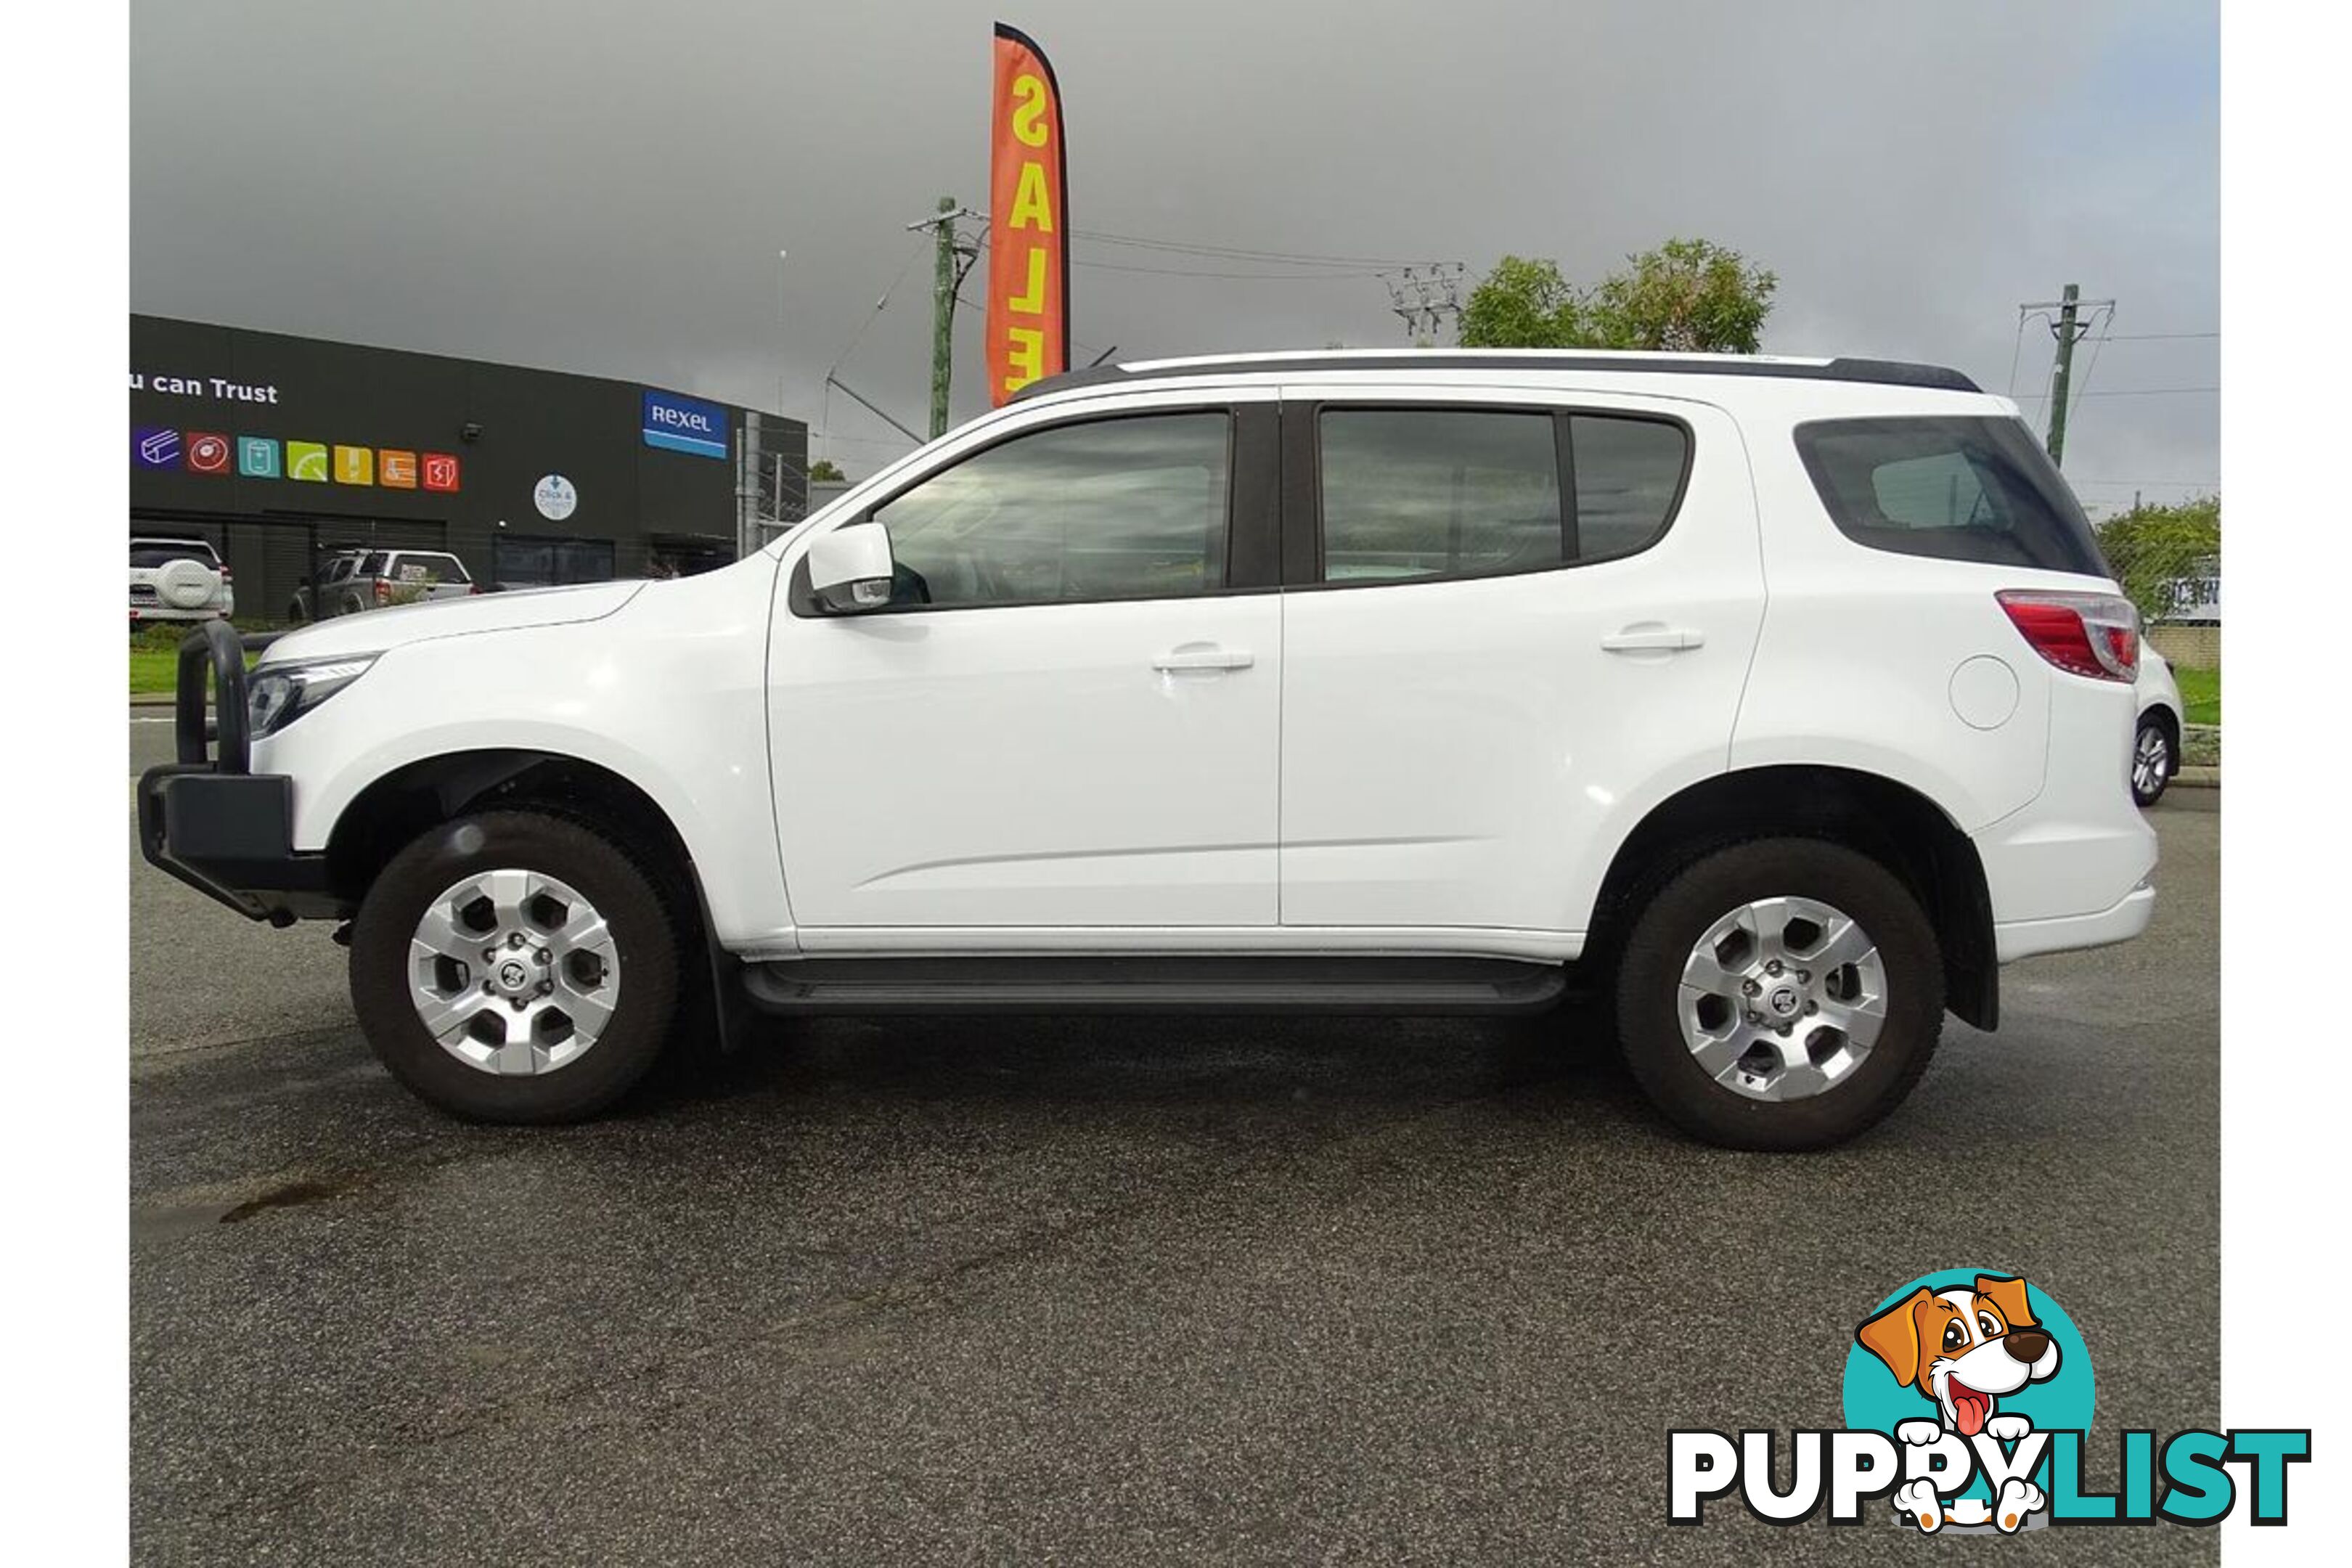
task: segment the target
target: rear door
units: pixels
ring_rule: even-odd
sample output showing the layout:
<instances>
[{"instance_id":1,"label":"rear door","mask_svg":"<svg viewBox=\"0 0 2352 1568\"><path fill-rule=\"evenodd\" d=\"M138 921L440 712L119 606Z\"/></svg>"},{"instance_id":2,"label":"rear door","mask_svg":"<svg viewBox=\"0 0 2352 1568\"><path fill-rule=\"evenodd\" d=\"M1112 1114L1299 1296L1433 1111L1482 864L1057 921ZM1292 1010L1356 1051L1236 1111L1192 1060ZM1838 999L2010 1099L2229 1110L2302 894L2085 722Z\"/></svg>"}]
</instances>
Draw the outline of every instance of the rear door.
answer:
<instances>
[{"instance_id":1,"label":"rear door","mask_svg":"<svg viewBox=\"0 0 2352 1568\"><path fill-rule=\"evenodd\" d=\"M1581 930L1615 820L1670 789L1722 770L1763 605L1754 501L1734 423L1719 408L1681 399L1397 388L1284 391L1285 605L1281 915L1285 925L1540 932Z\"/></svg>"}]
</instances>

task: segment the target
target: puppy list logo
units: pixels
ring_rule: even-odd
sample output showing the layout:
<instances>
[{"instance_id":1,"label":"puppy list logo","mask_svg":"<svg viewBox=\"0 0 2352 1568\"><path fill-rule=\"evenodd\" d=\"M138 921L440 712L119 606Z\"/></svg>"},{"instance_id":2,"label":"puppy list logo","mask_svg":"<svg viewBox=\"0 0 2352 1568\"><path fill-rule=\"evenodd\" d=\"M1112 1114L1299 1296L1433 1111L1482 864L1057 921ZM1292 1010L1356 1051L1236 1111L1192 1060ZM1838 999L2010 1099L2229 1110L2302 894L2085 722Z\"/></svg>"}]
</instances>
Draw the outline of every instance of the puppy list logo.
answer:
<instances>
[{"instance_id":1,"label":"puppy list logo","mask_svg":"<svg viewBox=\"0 0 2352 1568\"><path fill-rule=\"evenodd\" d=\"M1843 1375L1844 1430L1790 1433L1790 1484L1776 1490L1774 1432L1675 1431L1669 1436L1669 1518L1674 1524L1701 1524L1705 1503L1738 1489L1750 1513L1771 1523L1798 1524L1827 1506L1832 1523L1853 1524L1874 1517L1926 1533L2011 1533L2053 1525L2215 1524L2229 1514L2244 1490L2256 1524L2286 1523L2288 1465L2309 1459L2309 1430L2182 1431L2162 1440L2151 1430L2122 1432L2119 1492L2085 1490L2082 1462L2095 1401L2090 1357L2072 1320L2042 1289L2002 1271L1956 1269L1920 1278L1889 1295L1853 1329Z\"/></svg>"}]
</instances>

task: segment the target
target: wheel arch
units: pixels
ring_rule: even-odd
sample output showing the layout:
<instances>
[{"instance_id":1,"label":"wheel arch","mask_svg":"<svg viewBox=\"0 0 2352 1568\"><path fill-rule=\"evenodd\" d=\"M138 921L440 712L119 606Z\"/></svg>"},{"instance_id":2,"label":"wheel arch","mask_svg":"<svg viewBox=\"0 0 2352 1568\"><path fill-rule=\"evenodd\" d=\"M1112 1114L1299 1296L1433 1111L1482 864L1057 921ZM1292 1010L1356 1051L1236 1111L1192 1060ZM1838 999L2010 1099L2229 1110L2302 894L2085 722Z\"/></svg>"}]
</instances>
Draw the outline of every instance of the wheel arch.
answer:
<instances>
[{"instance_id":1,"label":"wheel arch","mask_svg":"<svg viewBox=\"0 0 2352 1568\"><path fill-rule=\"evenodd\" d=\"M1602 879L1590 928L1586 954L1612 964L1619 942L1643 902L1675 871L1704 853L1760 837L1815 837L1844 844L1871 856L1906 881L1933 925L1943 951L1948 1008L1965 1022L1986 1031L1998 1026L1998 964L1988 883L1976 846L1940 805L1911 785L1860 770L1816 764L1772 764L1718 773L1685 787L1653 807L1620 844Z\"/></svg>"},{"instance_id":2,"label":"wheel arch","mask_svg":"<svg viewBox=\"0 0 2352 1568\"><path fill-rule=\"evenodd\" d=\"M745 1003L734 983L734 967L719 941L704 880L690 847L667 811L645 789L610 767L563 752L540 748L491 748L436 754L396 766L362 789L337 817L325 850L333 889L355 907L376 875L400 848L436 825L469 812L491 809L538 809L583 821L618 837L629 854L662 882L668 901L688 925L680 934L682 951L703 952L707 984L690 994L707 1017L720 1050L733 1049L745 1035Z\"/></svg>"},{"instance_id":3,"label":"wheel arch","mask_svg":"<svg viewBox=\"0 0 2352 1568\"><path fill-rule=\"evenodd\" d=\"M325 849L331 883L339 894L356 901L374 877L399 849L436 825L474 810L531 807L584 819L624 837L632 853L650 861L708 927L699 875L687 842L667 812L641 787L609 767L574 756L538 748L488 748L438 754L396 766L362 789L337 816Z\"/></svg>"}]
</instances>

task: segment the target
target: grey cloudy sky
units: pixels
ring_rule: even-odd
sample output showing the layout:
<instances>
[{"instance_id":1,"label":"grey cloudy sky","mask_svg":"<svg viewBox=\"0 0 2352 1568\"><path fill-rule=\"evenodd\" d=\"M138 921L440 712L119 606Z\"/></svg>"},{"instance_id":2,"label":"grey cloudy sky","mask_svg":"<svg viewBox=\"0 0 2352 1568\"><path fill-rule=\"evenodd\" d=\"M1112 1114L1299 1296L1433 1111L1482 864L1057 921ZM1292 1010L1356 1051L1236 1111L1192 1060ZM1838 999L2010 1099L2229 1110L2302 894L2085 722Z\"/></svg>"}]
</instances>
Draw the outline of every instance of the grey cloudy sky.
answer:
<instances>
[{"instance_id":1,"label":"grey cloudy sky","mask_svg":"<svg viewBox=\"0 0 2352 1568\"><path fill-rule=\"evenodd\" d=\"M1073 222L1091 233L1291 253L1467 262L1474 277L1505 252L1550 257L1584 280L1673 234L1738 247L1781 277L1767 350L1923 358L1957 365L2024 398L2045 386L2052 341L2038 323L2019 337L2017 307L2072 281L2120 305L2073 415L2067 470L2094 504L2177 495L2217 480L2219 410L2218 384L2218 338L2219 320L2218 19L2212 4L1677 0L1609 5L1251 0L929 0L803 5L266 0L136 0L131 29L131 306L138 310L661 383L806 417L854 475L906 447L885 426L822 387L824 372L856 337L840 374L919 427L928 404L929 255L904 228L946 194L984 207L990 22L1001 16L1034 35L1054 58L1069 122ZM1073 287L1075 336L1126 358L1206 350L1402 342L1384 283L1350 268L1289 268L1079 240ZM957 417L980 411L977 313L959 325ZM888 309L858 329L902 267Z\"/></svg>"}]
</instances>

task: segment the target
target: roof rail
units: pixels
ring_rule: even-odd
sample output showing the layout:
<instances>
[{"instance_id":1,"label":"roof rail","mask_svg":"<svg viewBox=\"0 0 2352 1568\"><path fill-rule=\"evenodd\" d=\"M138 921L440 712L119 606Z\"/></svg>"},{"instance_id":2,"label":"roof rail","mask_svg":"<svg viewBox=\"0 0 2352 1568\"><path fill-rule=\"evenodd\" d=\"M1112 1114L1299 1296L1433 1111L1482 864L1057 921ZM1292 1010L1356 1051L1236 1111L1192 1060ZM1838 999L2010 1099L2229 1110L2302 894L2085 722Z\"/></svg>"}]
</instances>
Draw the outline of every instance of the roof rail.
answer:
<instances>
[{"instance_id":1,"label":"roof rail","mask_svg":"<svg viewBox=\"0 0 2352 1568\"><path fill-rule=\"evenodd\" d=\"M1864 358L1800 359L1758 356L1582 352L1428 350L1402 352L1369 351L1211 356L1094 366L1032 382L1014 395L1014 401L1086 387L1188 376L1265 372L1306 374L1350 370L1614 372L1633 374L1687 374L1859 383L1973 393L1982 389L1964 373L1934 364Z\"/></svg>"}]
</instances>

